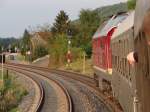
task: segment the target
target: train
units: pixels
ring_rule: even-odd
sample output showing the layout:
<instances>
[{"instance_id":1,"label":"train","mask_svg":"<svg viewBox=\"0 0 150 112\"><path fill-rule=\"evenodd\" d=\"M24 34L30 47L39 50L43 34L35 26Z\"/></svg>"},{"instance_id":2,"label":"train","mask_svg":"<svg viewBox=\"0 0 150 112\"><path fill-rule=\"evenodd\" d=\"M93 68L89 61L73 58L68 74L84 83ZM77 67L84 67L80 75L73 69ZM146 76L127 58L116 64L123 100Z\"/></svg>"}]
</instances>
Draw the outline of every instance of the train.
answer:
<instances>
[{"instance_id":1,"label":"train","mask_svg":"<svg viewBox=\"0 0 150 112\"><path fill-rule=\"evenodd\" d=\"M103 24L96 32L93 37L92 42L93 49L92 54L93 61L94 77L97 84L101 90L110 94L118 101L124 112L150 112L150 0L137 0L136 7L135 11L129 11L131 12L117 14ZM134 54L136 54L137 62L136 60L132 66L129 62L128 55L133 52L133 58L135 58Z\"/></svg>"}]
</instances>

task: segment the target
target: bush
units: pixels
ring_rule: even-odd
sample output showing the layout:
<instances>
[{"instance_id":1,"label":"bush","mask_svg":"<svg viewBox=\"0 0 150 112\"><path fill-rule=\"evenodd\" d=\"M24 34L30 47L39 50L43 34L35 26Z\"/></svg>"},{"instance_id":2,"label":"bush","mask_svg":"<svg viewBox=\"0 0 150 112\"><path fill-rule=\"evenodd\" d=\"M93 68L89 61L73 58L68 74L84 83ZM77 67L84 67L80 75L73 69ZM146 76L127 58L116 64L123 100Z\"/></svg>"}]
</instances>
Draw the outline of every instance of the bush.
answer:
<instances>
[{"instance_id":1,"label":"bush","mask_svg":"<svg viewBox=\"0 0 150 112\"><path fill-rule=\"evenodd\" d=\"M90 41L89 43L83 46L82 47L85 52L86 52L87 58L91 58L92 52L92 45Z\"/></svg>"},{"instance_id":2,"label":"bush","mask_svg":"<svg viewBox=\"0 0 150 112\"><path fill-rule=\"evenodd\" d=\"M33 57L34 60L38 58L42 57L48 54L48 51L46 47L45 49L45 47L41 45L36 47L34 52Z\"/></svg>"},{"instance_id":3,"label":"bush","mask_svg":"<svg viewBox=\"0 0 150 112\"><path fill-rule=\"evenodd\" d=\"M136 0L128 0L127 4L128 6L129 11L130 10L134 10L136 5Z\"/></svg>"},{"instance_id":4,"label":"bush","mask_svg":"<svg viewBox=\"0 0 150 112\"><path fill-rule=\"evenodd\" d=\"M78 59L82 59L83 55L83 51L84 52L82 48L78 48L75 47L71 48L72 58L73 61L76 61Z\"/></svg>"},{"instance_id":5,"label":"bush","mask_svg":"<svg viewBox=\"0 0 150 112\"><path fill-rule=\"evenodd\" d=\"M4 74L4 88L0 90L0 112L7 112L16 107L17 107L23 96L27 95L29 93L19 84L17 84L14 77L9 75L8 77L6 74L6 72L4 72L5 76Z\"/></svg>"},{"instance_id":6,"label":"bush","mask_svg":"<svg viewBox=\"0 0 150 112\"><path fill-rule=\"evenodd\" d=\"M50 64L53 65L57 65L55 66L59 65L57 66L64 64L65 62L67 50L67 44L68 46L67 41L68 43L67 36L62 34L60 35L56 35L54 39L54 40L51 41L49 49L50 57Z\"/></svg>"}]
</instances>

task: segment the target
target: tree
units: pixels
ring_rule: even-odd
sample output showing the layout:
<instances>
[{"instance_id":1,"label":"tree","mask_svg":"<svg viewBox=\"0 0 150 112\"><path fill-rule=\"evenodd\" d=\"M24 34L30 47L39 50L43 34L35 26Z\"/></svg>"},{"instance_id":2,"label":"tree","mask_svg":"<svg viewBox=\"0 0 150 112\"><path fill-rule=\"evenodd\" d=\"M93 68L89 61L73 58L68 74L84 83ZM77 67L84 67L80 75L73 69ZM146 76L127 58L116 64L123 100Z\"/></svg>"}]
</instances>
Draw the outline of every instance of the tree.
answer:
<instances>
[{"instance_id":1,"label":"tree","mask_svg":"<svg viewBox=\"0 0 150 112\"><path fill-rule=\"evenodd\" d=\"M127 4L128 6L129 11L130 10L134 10L136 5L136 0L128 0Z\"/></svg>"},{"instance_id":2,"label":"tree","mask_svg":"<svg viewBox=\"0 0 150 112\"><path fill-rule=\"evenodd\" d=\"M0 44L0 53L2 53L2 46Z\"/></svg>"},{"instance_id":3,"label":"tree","mask_svg":"<svg viewBox=\"0 0 150 112\"><path fill-rule=\"evenodd\" d=\"M51 27L51 32L54 34L58 33L59 34L63 34L64 32L64 35L67 31L68 30L70 21L68 16L62 9L59 14L56 16L55 23L54 22L52 29Z\"/></svg>"},{"instance_id":4,"label":"tree","mask_svg":"<svg viewBox=\"0 0 150 112\"><path fill-rule=\"evenodd\" d=\"M90 43L92 39L92 37L96 31L99 26L101 22L101 21L100 17L96 11L86 10L81 10L79 18L79 25L80 25L79 29L80 27L79 31L77 41L79 42L76 42L80 44L78 45L82 45L81 47L86 51L86 55L87 53L90 58L92 52L91 49L92 49L91 47L93 46L89 45L92 43Z\"/></svg>"},{"instance_id":5,"label":"tree","mask_svg":"<svg viewBox=\"0 0 150 112\"><path fill-rule=\"evenodd\" d=\"M30 38L31 36L28 31L29 30L25 29L22 40L21 44L20 48L21 46L21 52L24 56L25 54L29 49L30 51L31 46L31 42Z\"/></svg>"},{"instance_id":6,"label":"tree","mask_svg":"<svg viewBox=\"0 0 150 112\"><path fill-rule=\"evenodd\" d=\"M45 47L45 46L40 45L36 47L34 53L33 57L34 56L33 58L34 60L38 58L42 57L48 54L48 51Z\"/></svg>"},{"instance_id":7,"label":"tree","mask_svg":"<svg viewBox=\"0 0 150 112\"><path fill-rule=\"evenodd\" d=\"M67 42L67 36L63 34L64 35L61 34L55 35L55 37L52 42L51 40L50 42L49 47L50 59L50 63L53 65L57 65L55 66L60 65L61 65L65 63L66 56L67 50L67 44L68 40Z\"/></svg>"}]
</instances>

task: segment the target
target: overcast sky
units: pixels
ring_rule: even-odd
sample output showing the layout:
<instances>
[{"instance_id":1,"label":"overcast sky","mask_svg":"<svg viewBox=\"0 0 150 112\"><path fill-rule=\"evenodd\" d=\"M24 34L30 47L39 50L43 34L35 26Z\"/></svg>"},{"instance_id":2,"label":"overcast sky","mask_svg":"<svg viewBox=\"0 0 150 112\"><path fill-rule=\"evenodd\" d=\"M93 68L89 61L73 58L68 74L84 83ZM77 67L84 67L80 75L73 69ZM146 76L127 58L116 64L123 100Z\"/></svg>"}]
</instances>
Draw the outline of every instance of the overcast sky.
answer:
<instances>
[{"instance_id":1,"label":"overcast sky","mask_svg":"<svg viewBox=\"0 0 150 112\"><path fill-rule=\"evenodd\" d=\"M80 11L82 8L87 9L87 8L94 9L101 6L113 4L121 2L125 2L127 0L0 0L0 37L10 37L12 36L17 37L21 36L25 28L27 28L30 26L34 27L38 25L41 25L47 23L52 24L54 21L54 19L57 14L60 10L65 10L71 19L77 19Z\"/></svg>"}]
</instances>

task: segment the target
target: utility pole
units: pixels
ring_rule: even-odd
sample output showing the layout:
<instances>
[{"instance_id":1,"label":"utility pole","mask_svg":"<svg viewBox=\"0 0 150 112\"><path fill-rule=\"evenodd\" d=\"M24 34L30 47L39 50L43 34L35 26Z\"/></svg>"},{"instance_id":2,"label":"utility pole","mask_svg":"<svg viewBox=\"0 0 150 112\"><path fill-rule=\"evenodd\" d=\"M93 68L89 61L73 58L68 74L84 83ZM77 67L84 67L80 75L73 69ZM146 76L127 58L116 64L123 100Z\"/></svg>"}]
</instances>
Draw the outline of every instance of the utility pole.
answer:
<instances>
[{"instance_id":1,"label":"utility pole","mask_svg":"<svg viewBox=\"0 0 150 112\"><path fill-rule=\"evenodd\" d=\"M2 77L2 85L4 85L4 78L3 65L3 59L4 61L3 56L3 46L2 48L2 70L1 68L2 74L1 73Z\"/></svg>"}]
</instances>

